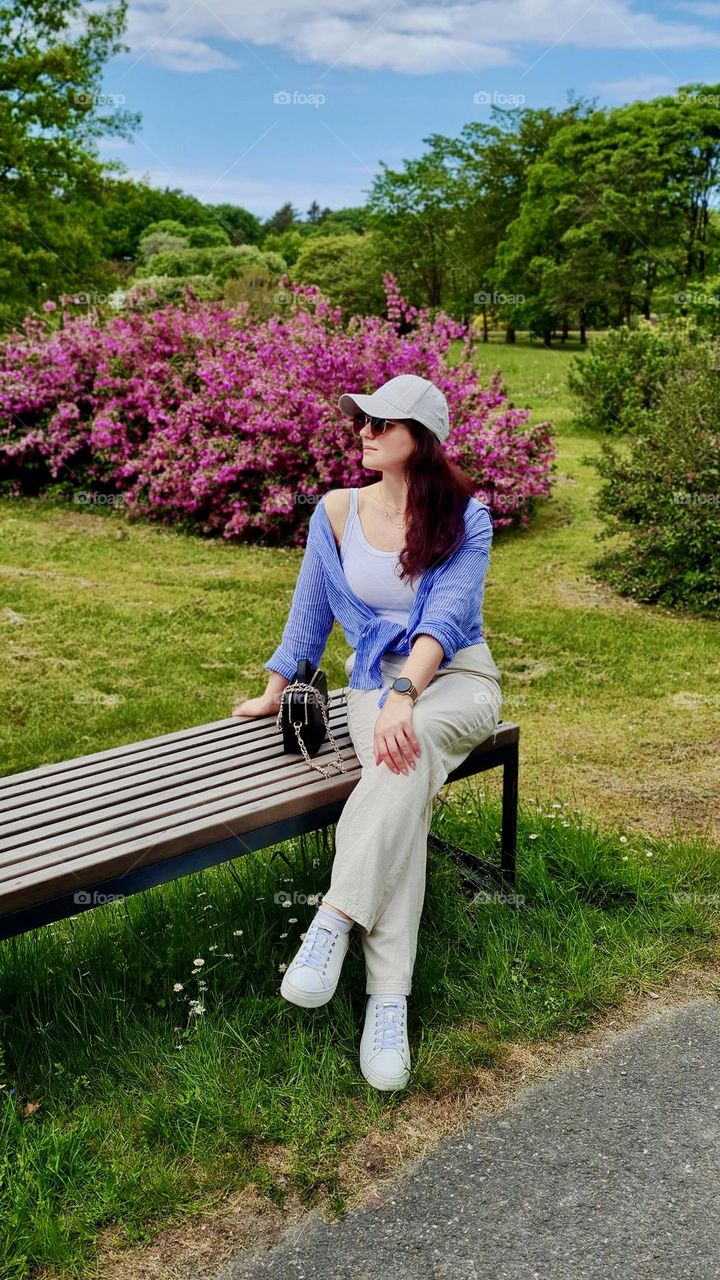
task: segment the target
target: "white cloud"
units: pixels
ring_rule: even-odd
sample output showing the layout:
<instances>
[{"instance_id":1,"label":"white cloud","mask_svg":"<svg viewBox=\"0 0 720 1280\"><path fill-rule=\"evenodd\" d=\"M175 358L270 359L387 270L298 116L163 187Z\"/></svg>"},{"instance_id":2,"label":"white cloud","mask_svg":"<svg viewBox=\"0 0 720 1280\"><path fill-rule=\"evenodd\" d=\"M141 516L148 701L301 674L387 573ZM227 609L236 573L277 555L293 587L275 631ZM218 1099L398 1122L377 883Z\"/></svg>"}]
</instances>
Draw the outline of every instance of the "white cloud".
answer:
<instances>
[{"instance_id":1,"label":"white cloud","mask_svg":"<svg viewBox=\"0 0 720 1280\"><path fill-rule=\"evenodd\" d=\"M641 100L649 100L660 95L671 95L676 91L677 83L669 76L646 74L645 75L629 76L621 80L593 83L590 90L597 93L609 104L621 104Z\"/></svg>"},{"instance_id":2,"label":"white cloud","mask_svg":"<svg viewBox=\"0 0 720 1280\"><path fill-rule=\"evenodd\" d=\"M642 9L640 0L557 0L551 5L545 0L483 0L479 3L395 0L265 0L262 5L246 0L130 0L126 40L132 51L128 58L147 57L152 63L178 70L198 71L239 65L208 42L216 39L236 46L244 64L253 57L273 72L262 53L269 46L281 49L302 63L320 63L324 74L333 67L421 74L452 71L474 71L521 64L517 49L532 46L544 50L556 47L662 50L717 47L720 34L696 22L671 21ZM688 0L683 7L699 17L716 17L719 6L703 0Z\"/></svg>"}]
</instances>

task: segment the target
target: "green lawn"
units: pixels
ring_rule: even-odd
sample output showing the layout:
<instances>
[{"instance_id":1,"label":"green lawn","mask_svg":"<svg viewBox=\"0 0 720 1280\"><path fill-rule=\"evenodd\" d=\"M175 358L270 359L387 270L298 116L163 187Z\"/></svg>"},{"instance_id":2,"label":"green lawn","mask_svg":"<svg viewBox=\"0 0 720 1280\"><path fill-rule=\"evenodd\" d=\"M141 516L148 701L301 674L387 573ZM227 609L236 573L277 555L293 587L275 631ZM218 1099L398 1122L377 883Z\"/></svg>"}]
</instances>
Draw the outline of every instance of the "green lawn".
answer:
<instances>
[{"instance_id":1,"label":"green lawn","mask_svg":"<svg viewBox=\"0 0 720 1280\"><path fill-rule=\"evenodd\" d=\"M96 1259L109 1242L137 1244L233 1191L250 1186L281 1205L289 1187L312 1204L326 1197L339 1209L351 1189L339 1171L348 1144L377 1128L387 1128L408 1096L433 1092L438 1100L484 1066L501 1065L516 1042L581 1028L598 1012L692 960L709 956L720 922L716 748L718 624L675 616L614 597L591 576L599 523L592 510L596 440L574 434L563 380L571 352L491 344L479 350L481 367L503 369L514 404L532 404L534 421L551 420L557 433L559 471L555 491L528 532L496 535L485 599L486 636L504 676L504 716L522 724L518 901L469 903L459 894L455 867L432 853L427 892L423 926L409 1007L414 1073L409 1090L386 1096L367 1087L356 1064L365 998L362 954L355 938L335 1000L315 1012L295 1009L279 997L281 974L314 910L301 896L325 891L332 861L332 840L310 838L283 847L293 869L261 852L0 945L0 1169L0 1277L112 1277L112 1268ZM1 666L3 773L222 718L237 697L264 688L263 663L280 638L302 553L226 546L59 502L7 500L0 503L0 617L6 660ZM436 832L479 852L497 846L500 779L485 776L442 790L433 822ZM336 627L325 660L331 686L343 684L347 643ZM301 902L287 909L273 899L280 890L295 891Z\"/></svg>"}]
</instances>

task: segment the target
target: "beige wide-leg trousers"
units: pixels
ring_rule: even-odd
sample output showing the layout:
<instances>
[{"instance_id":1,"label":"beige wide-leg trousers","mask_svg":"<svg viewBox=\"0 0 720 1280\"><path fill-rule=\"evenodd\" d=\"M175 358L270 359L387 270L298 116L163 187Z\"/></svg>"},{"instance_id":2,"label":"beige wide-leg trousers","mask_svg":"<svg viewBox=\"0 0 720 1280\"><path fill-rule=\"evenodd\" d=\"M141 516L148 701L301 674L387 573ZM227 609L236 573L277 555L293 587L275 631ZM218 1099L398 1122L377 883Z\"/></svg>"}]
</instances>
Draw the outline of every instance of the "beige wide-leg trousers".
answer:
<instances>
[{"instance_id":1,"label":"beige wide-leg trousers","mask_svg":"<svg viewBox=\"0 0 720 1280\"><path fill-rule=\"evenodd\" d=\"M348 728L362 769L360 780L347 800L336 827L336 848L330 883L324 897L358 923L366 964L366 993L410 994L426 880L427 838L431 823L433 799L451 771L464 760L471 750L491 734L501 719L501 675L485 641L458 650L449 665L436 673L413 707L412 724L421 752L406 774L393 772L384 761L376 766L373 745L374 725L380 713L377 703L381 691L347 689ZM400 654L386 654L382 661L383 685L399 674L407 658ZM349 677L355 655L353 650L344 666Z\"/></svg>"}]
</instances>

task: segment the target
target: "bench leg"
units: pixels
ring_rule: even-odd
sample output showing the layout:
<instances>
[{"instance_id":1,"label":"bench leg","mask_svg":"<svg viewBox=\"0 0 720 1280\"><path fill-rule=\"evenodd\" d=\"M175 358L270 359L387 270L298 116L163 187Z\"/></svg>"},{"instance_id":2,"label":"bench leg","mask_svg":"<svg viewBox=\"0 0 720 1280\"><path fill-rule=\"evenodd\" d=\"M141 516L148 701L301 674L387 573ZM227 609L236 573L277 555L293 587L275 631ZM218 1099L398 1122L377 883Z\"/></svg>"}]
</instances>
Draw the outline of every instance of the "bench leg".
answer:
<instances>
[{"instance_id":1,"label":"bench leg","mask_svg":"<svg viewBox=\"0 0 720 1280\"><path fill-rule=\"evenodd\" d=\"M501 870L502 878L513 888L516 883L516 861L519 749L519 744L515 742L507 746L504 750L502 796Z\"/></svg>"}]
</instances>

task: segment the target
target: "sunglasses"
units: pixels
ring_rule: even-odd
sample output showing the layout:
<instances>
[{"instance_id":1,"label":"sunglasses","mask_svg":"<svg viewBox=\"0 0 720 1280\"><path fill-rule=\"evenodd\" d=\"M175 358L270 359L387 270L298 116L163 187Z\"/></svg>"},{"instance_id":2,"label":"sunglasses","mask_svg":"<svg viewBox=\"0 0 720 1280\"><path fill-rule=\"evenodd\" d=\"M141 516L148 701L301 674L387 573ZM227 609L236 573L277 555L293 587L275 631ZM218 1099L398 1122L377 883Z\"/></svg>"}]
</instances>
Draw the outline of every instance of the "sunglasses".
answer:
<instances>
[{"instance_id":1,"label":"sunglasses","mask_svg":"<svg viewBox=\"0 0 720 1280\"><path fill-rule=\"evenodd\" d=\"M366 424L370 425L372 438L377 438L385 433L386 429L390 428L395 424L386 419L369 416L362 412L358 412L353 417L353 431L358 437Z\"/></svg>"}]
</instances>

